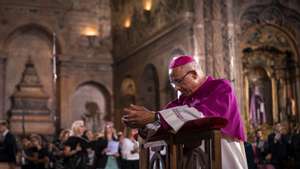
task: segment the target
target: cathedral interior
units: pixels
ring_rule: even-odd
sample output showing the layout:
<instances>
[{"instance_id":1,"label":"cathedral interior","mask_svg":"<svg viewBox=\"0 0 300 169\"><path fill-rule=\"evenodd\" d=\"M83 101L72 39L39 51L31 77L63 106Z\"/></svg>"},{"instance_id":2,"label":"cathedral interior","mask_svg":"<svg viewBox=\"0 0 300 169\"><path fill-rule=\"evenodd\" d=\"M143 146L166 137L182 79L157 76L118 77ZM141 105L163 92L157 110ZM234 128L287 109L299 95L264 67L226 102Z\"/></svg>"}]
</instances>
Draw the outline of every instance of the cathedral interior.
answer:
<instances>
[{"instance_id":1,"label":"cathedral interior","mask_svg":"<svg viewBox=\"0 0 300 169\"><path fill-rule=\"evenodd\" d=\"M0 118L9 121L10 128L15 134L38 133L50 136L63 128L69 128L73 120L84 119L92 130L101 130L106 122L112 121L118 130L124 127L121 121L122 109L132 103L143 105L152 110L160 110L166 104L177 96L169 82L168 73L168 64L174 55L191 55L195 57L206 74L219 78L224 78L231 81L237 94L241 112L247 131L251 131L256 125L270 126L278 122L289 124L299 122L300 96L300 1L295 0L176 0L32 0L0 0Z\"/></svg>"}]
</instances>

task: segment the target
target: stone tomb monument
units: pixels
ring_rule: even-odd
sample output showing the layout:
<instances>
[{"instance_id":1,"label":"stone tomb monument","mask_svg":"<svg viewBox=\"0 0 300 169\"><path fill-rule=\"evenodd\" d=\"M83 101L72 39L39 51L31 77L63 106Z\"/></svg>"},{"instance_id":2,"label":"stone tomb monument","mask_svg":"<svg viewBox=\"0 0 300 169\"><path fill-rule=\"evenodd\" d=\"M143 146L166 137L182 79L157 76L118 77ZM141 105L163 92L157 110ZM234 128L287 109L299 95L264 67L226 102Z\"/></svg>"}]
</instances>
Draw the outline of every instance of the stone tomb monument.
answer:
<instances>
[{"instance_id":1,"label":"stone tomb monument","mask_svg":"<svg viewBox=\"0 0 300 169\"><path fill-rule=\"evenodd\" d=\"M29 57L24 70L21 81L17 86L15 91L12 97L12 106L10 112L10 125L11 131L19 135L23 135L31 133L39 133L45 135L53 135L54 131L54 125L53 121L51 117L50 109L48 107L48 100L49 98L43 89L43 87L40 81L32 60Z\"/></svg>"}]
</instances>

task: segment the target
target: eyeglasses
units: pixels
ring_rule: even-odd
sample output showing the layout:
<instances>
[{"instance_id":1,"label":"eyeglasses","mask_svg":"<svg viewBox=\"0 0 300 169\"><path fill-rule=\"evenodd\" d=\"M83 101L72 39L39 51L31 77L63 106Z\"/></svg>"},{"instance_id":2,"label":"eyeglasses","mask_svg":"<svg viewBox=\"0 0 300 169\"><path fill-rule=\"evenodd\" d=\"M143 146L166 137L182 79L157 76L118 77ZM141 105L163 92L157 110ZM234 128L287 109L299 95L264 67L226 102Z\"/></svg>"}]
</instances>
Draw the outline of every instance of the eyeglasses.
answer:
<instances>
[{"instance_id":1,"label":"eyeglasses","mask_svg":"<svg viewBox=\"0 0 300 169\"><path fill-rule=\"evenodd\" d=\"M174 79L170 79L171 84L174 86L181 84L184 80L187 75L193 72L194 71L188 71L182 78Z\"/></svg>"}]
</instances>

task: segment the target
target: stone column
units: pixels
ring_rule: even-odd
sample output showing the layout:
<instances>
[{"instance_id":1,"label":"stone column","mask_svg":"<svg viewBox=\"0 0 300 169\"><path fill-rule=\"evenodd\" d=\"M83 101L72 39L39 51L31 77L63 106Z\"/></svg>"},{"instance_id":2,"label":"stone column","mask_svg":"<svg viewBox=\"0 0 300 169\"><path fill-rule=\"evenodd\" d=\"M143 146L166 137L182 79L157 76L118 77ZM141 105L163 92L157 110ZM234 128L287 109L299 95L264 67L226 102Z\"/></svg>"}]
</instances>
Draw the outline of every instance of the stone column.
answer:
<instances>
[{"instance_id":1,"label":"stone column","mask_svg":"<svg viewBox=\"0 0 300 169\"><path fill-rule=\"evenodd\" d=\"M67 63L62 61L60 63L60 68L58 84L57 89L58 87L58 98L59 105L57 109L59 113L58 121L60 122L60 127L63 128L70 128L72 122L71 120L72 118L71 113L69 108L70 100L70 90L72 86L70 84L72 83L70 77L70 73L67 67Z\"/></svg>"},{"instance_id":2,"label":"stone column","mask_svg":"<svg viewBox=\"0 0 300 169\"><path fill-rule=\"evenodd\" d=\"M214 61L213 56L213 45L212 38L213 40L212 22L212 1L203 1L203 16L204 24L203 22L204 30L204 38L205 44L204 42L205 60L205 70L206 74L211 74L212 76L214 71L213 68Z\"/></svg>"},{"instance_id":3,"label":"stone column","mask_svg":"<svg viewBox=\"0 0 300 169\"><path fill-rule=\"evenodd\" d=\"M229 63L225 63L228 57L228 49L226 44L228 43L227 20L228 22L227 13L227 9L226 2L221 1L217 0L213 0L212 3L212 18L211 22L212 26L212 40L213 60L213 75L217 77L228 78L227 76L228 76L227 72L225 70L225 64Z\"/></svg>"},{"instance_id":4,"label":"stone column","mask_svg":"<svg viewBox=\"0 0 300 169\"><path fill-rule=\"evenodd\" d=\"M296 103L296 114L298 122L300 121L299 104L300 106L300 77L299 79L300 73L300 69L297 67L296 66L295 73L295 77L296 77L295 81L296 85L295 89L296 91L295 95Z\"/></svg>"},{"instance_id":5,"label":"stone column","mask_svg":"<svg viewBox=\"0 0 300 169\"><path fill-rule=\"evenodd\" d=\"M244 87L242 91L245 93L241 94L241 95L245 96L242 98L244 98L244 102L243 106L241 110L242 110L241 114L242 114L244 121L246 133L247 133L247 132L250 128L251 124L249 115L250 111L249 104L250 106L249 102L250 101L249 97L250 99L249 92L249 83L248 74L247 72L243 72L243 83Z\"/></svg>"},{"instance_id":6,"label":"stone column","mask_svg":"<svg viewBox=\"0 0 300 169\"><path fill-rule=\"evenodd\" d=\"M208 65L205 65L206 61L205 47L205 43L207 43L205 39L205 35L204 24L205 20L204 19L204 11L203 13L204 7L204 3L203 1L195 0L194 2L194 6L196 6L199 8L195 11L194 12L194 17L193 34L194 52L193 52L195 57L197 57L200 64L204 72L207 73L205 67Z\"/></svg>"},{"instance_id":7,"label":"stone column","mask_svg":"<svg viewBox=\"0 0 300 169\"><path fill-rule=\"evenodd\" d=\"M277 86L277 82L275 76L276 75L272 75L271 79L272 91L272 111L273 119L273 123L278 122L278 99Z\"/></svg>"},{"instance_id":8,"label":"stone column","mask_svg":"<svg viewBox=\"0 0 300 169\"><path fill-rule=\"evenodd\" d=\"M0 57L0 119L5 119L6 117L4 105L5 101L5 82L6 70L5 66L6 68L6 58L4 58Z\"/></svg>"},{"instance_id":9,"label":"stone column","mask_svg":"<svg viewBox=\"0 0 300 169\"><path fill-rule=\"evenodd\" d=\"M249 115L250 111L249 104L250 106L249 102L250 104L249 88L249 81L247 73L244 73L244 97L245 95L244 99L245 98L244 102L245 100L244 109L243 107L244 112L241 114L244 114L244 117L246 121L249 121L250 120L249 117L250 119Z\"/></svg>"}]
</instances>

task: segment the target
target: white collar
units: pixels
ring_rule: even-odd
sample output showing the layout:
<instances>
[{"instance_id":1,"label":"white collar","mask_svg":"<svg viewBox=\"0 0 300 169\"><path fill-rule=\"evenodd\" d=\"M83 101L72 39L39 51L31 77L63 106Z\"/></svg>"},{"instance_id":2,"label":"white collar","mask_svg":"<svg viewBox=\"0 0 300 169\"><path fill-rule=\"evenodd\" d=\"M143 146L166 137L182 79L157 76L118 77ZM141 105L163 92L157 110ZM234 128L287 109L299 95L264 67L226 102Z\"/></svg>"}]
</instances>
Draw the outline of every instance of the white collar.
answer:
<instances>
[{"instance_id":1,"label":"white collar","mask_svg":"<svg viewBox=\"0 0 300 169\"><path fill-rule=\"evenodd\" d=\"M8 130L7 128L2 134L3 137L5 137L9 131Z\"/></svg>"}]
</instances>

